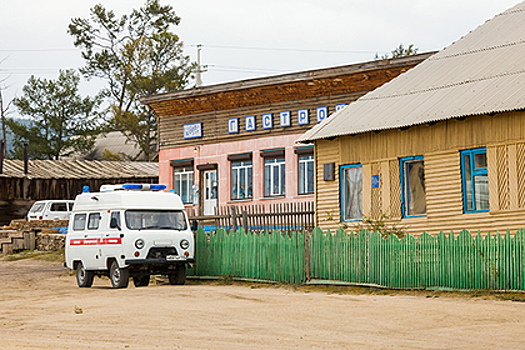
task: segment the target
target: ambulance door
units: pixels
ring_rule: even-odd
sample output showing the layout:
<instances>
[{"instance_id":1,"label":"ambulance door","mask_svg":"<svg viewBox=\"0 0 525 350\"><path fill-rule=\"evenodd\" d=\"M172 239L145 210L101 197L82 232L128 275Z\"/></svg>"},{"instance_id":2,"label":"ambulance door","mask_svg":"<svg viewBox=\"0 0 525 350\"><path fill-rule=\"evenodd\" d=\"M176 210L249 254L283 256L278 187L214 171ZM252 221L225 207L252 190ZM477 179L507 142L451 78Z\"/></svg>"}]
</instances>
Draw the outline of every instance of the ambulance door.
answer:
<instances>
[{"instance_id":1,"label":"ambulance door","mask_svg":"<svg viewBox=\"0 0 525 350\"><path fill-rule=\"evenodd\" d=\"M101 249L100 232L99 230L101 215L99 212L91 212L87 214L87 228L84 232L84 251L83 255L85 260L87 269L100 269L104 268L101 259Z\"/></svg>"},{"instance_id":2,"label":"ambulance door","mask_svg":"<svg viewBox=\"0 0 525 350\"><path fill-rule=\"evenodd\" d=\"M98 251L99 233L98 231L88 230L87 225L88 217L88 213L75 213L73 217L73 222L72 231L68 233L69 239L69 254L68 254L70 261L82 261L82 262L86 268L92 270L97 269L98 263L97 264Z\"/></svg>"},{"instance_id":3,"label":"ambulance door","mask_svg":"<svg viewBox=\"0 0 525 350\"><path fill-rule=\"evenodd\" d=\"M123 249L122 240L121 211L112 211L109 213L104 213L106 218L102 223L101 233L102 249L101 255L104 262L109 258L115 257L118 260L120 256L124 254Z\"/></svg>"}]
</instances>

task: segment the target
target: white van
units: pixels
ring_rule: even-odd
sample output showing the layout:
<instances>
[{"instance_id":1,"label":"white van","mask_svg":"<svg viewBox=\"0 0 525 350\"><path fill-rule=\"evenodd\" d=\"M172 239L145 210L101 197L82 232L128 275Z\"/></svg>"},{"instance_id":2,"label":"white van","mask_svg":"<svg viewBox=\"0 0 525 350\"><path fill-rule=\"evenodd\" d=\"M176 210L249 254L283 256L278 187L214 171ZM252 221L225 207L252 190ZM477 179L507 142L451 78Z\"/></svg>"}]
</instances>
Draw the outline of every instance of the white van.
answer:
<instances>
[{"instance_id":1,"label":"white van","mask_svg":"<svg viewBox=\"0 0 525 350\"><path fill-rule=\"evenodd\" d=\"M45 200L41 201L38 201L33 204L26 217L26 221L43 220L68 220L73 207L74 201L70 200Z\"/></svg>"},{"instance_id":2,"label":"white van","mask_svg":"<svg viewBox=\"0 0 525 350\"><path fill-rule=\"evenodd\" d=\"M148 286L151 274L167 275L171 285L183 285L186 279L186 265L194 262L194 238L180 197L173 193L163 192L165 185L133 184L124 185L105 185L101 187L100 192L79 194L76 198L69 225L65 251L66 266L76 271L78 287L91 287L95 275L108 275L114 288L127 288L130 275L136 287Z\"/></svg>"}]
</instances>

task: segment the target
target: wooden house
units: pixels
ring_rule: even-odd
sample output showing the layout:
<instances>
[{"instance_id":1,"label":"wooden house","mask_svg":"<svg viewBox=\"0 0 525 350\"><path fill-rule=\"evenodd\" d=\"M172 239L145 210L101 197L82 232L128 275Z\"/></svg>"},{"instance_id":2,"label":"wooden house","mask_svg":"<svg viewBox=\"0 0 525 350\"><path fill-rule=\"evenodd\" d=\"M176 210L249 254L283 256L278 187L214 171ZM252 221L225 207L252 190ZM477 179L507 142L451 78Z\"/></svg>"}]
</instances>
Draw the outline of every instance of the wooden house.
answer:
<instances>
[{"instance_id":1,"label":"wooden house","mask_svg":"<svg viewBox=\"0 0 525 350\"><path fill-rule=\"evenodd\" d=\"M314 201L314 173L313 150L311 146L297 146L294 140L335 111L418 64L431 54L422 54L398 59L372 61L363 63L201 87L188 90L144 97L141 101L153 109L159 119L159 180L180 195L187 206L205 215L213 215L219 206L229 205L268 204Z\"/></svg>"},{"instance_id":2,"label":"wooden house","mask_svg":"<svg viewBox=\"0 0 525 350\"><path fill-rule=\"evenodd\" d=\"M474 232L514 231L525 226L525 3L521 3L495 17L412 69L334 114L299 138L299 143L314 144L316 168L316 223L324 228L359 227L364 219L381 220L385 217L388 224L406 227L407 232L416 233L467 229Z\"/></svg>"}]
</instances>

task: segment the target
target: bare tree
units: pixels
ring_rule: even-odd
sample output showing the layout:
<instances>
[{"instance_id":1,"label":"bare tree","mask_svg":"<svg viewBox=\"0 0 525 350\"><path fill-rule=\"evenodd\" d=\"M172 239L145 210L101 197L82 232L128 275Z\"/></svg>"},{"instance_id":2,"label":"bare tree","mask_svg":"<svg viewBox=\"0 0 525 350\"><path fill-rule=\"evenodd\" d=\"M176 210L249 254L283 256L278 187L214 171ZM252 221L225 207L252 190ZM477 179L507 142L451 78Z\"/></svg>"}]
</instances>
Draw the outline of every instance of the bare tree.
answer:
<instances>
[{"instance_id":1,"label":"bare tree","mask_svg":"<svg viewBox=\"0 0 525 350\"><path fill-rule=\"evenodd\" d=\"M4 157L7 158L8 153L7 142L6 121L6 117L8 113L12 101L9 101L5 107L4 109L3 97L3 93L2 95L4 89L1 85L6 79L0 81L0 115L2 126L1 130L2 134L2 138L4 141Z\"/></svg>"}]
</instances>

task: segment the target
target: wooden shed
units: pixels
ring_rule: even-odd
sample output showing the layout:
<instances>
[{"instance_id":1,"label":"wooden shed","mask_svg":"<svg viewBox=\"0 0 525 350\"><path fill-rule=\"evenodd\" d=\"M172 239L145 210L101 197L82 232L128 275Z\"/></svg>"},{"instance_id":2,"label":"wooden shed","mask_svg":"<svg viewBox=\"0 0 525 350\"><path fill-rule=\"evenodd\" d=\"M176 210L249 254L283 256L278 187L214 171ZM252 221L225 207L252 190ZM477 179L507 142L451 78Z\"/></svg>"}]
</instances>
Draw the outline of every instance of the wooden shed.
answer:
<instances>
[{"instance_id":1,"label":"wooden shed","mask_svg":"<svg viewBox=\"0 0 525 350\"><path fill-rule=\"evenodd\" d=\"M299 142L315 144L316 180L316 221L322 228L347 226L351 229L362 224L364 219L380 220L384 216L389 224L403 226L411 233L469 230L475 232L514 231L525 226L525 76L525 3L521 3L495 17L406 73L359 99L300 137Z\"/></svg>"},{"instance_id":2,"label":"wooden shed","mask_svg":"<svg viewBox=\"0 0 525 350\"><path fill-rule=\"evenodd\" d=\"M20 160L4 160L2 172L0 176L0 225L6 225L10 220L23 218L34 201L48 199L74 199L77 194L81 193L84 186L89 186L92 191L98 191L101 185L105 184L132 183L158 183L158 163L136 162L90 161L54 160L33 160L28 162L26 174L24 162Z\"/></svg>"}]
</instances>

